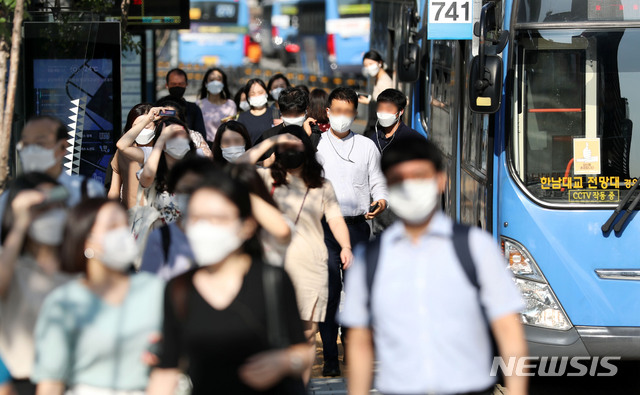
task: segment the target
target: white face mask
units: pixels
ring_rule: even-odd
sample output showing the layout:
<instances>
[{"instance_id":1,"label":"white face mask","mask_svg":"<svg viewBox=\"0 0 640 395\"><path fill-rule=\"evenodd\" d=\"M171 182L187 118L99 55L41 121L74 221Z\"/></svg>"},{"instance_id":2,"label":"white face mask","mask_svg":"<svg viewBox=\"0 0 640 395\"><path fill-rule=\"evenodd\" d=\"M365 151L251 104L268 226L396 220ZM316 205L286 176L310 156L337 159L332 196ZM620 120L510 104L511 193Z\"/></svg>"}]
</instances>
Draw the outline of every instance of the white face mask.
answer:
<instances>
[{"instance_id":1,"label":"white face mask","mask_svg":"<svg viewBox=\"0 0 640 395\"><path fill-rule=\"evenodd\" d=\"M223 82L214 80L215 81L210 81L206 86L208 92L213 95L219 94L223 90L224 86Z\"/></svg>"},{"instance_id":2,"label":"white face mask","mask_svg":"<svg viewBox=\"0 0 640 395\"><path fill-rule=\"evenodd\" d=\"M63 232L66 220L67 214L66 210L61 208L50 210L37 217L31 224L28 231L29 237L39 243L50 246L58 246L62 244L63 238Z\"/></svg>"},{"instance_id":3,"label":"white face mask","mask_svg":"<svg viewBox=\"0 0 640 395\"><path fill-rule=\"evenodd\" d=\"M376 77L380 70L380 66L377 64L373 64L365 67L363 67L362 72L365 77Z\"/></svg>"},{"instance_id":4,"label":"white face mask","mask_svg":"<svg viewBox=\"0 0 640 395\"><path fill-rule=\"evenodd\" d=\"M55 157L55 149L48 149L36 144L31 144L21 149L19 153L24 173L35 172L45 172L52 167L57 164L58 161Z\"/></svg>"},{"instance_id":5,"label":"white face mask","mask_svg":"<svg viewBox=\"0 0 640 395\"><path fill-rule=\"evenodd\" d=\"M354 119L345 115L338 115L334 116L330 114L328 115L330 124L331 129L338 133L343 133L349 130L354 120Z\"/></svg>"},{"instance_id":6,"label":"white face mask","mask_svg":"<svg viewBox=\"0 0 640 395\"><path fill-rule=\"evenodd\" d=\"M203 266L220 263L232 253L240 247L244 241L239 237L239 223L234 225L228 226L214 225L207 221L199 221L194 224L187 225L186 234L197 264Z\"/></svg>"},{"instance_id":7,"label":"white face mask","mask_svg":"<svg viewBox=\"0 0 640 395\"><path fill-rule=\"evenodd\" d=\"M389 188L389 204L393 212L405 222L409 224L416 225L424 223L436 208L440 194L437 182L434 177L429 179L414 179L406 180Z\"/></svg>"},{"instance_id":8,"label":"white face mask","mask_svg":"<svg viewBox=\"0 0 640 395\"><path fill-rule=\"evenodd\" d=\"M172 157L176 159L181 159L190 151L189 139L182 137L176 137L167 141L165 146L164 151Z\"/></svg>"},{"instance_id":9,"label":"white face mask","mask_svg":"<svg viewBox=\"0 0 640 395\"><path fill-rule=\"evenodd\" d=\"M223 157L226 161L231 163L235 162L235 160L245 153L245 146L230 146L232 147L221 148Z\"/></svg>"},{"instance_id":10,"label":"white face mask","mask_svg":"<svg viewBox=\"0 0 640 395\"><path fill-rule=\"evenodd\" d=\"M153 139L155 136L155 130L146 128L144 129L143 129L135 140L136 143L140 145L146 145L150 143Z\"/></svg>"},{"instance_id":11,"label":"white face mask","mask_svg":"<svg viewBox=\"0 0 640 395\"><path fill-rule=\"evenodd\" d=\"M280 95L284 89L285 88L276 88L272 90L270 92L273 99L276 101L278 100Z\"/></svg>"},{"instance_id":12,"label":"white face mask","mask_svg":"<svg viewBox=\"0 0 640 395\"><path fill-rule=\"evenodd\" d=\"M105 234L102 243L102 253L99 259L104 265L114 270L124 272L131 266L137 257L139 251L134 237L128 227L121 227L109 231Z\"/></svg>"},{"instance_id":13,"label":"white face mask","mask_svg":"<svg viewBox=\"0 0 640 395\"><path fill-rule=\"evenodd\" d=\"M250 110L251 107L248 101L244 100L246 101L241 101L239 105L241 110L243 111L247 111Z\"/></svg>"},{"instance_id":14,"label":"white face mask","mask_svg":"<svg viewBox=\"0 0 640 395\"><path fill-rule=\"evenodd\" d=\"M252 107L260 108L266 105L268 101L268 96L266 95L267 94L259 96L251 97L248 99L249 103Z\"/></svg>"},{"instance_id":15,"label":"white face mask","mask_svg":"<svg viewBox=\"0 0 640 395\"><path fill-rule=\"evenodd\" d=\"M380 126L385 127L389 127L393 125L398 122L399 118L396 114L385 113L377 112L377 116Z\"/></svg>"},{"instance_id":16,"label":"white face mask","mask_svg":"<svg viewBox=\"0 0 640 395\"><path fill-rule=\"evenodd\" d=\"M284 117L283 115L282 119L285 126L294 125L302 127L306 119L306 115L302 115L302 116L294 118Z\"/></svg>"}]
</instances>

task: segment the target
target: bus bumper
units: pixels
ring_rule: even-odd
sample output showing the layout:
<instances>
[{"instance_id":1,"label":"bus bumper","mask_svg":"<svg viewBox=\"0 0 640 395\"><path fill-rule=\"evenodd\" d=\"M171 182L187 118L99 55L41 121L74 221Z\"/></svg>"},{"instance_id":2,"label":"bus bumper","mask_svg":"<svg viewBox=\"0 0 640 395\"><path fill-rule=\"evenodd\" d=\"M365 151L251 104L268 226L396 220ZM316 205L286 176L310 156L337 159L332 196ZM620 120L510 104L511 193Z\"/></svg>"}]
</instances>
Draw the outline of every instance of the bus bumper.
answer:
<instances>
[{"instance_id":1,"label":"bus bumper","mask_svg":"<svg viewBox=\"0 0 640 395\"><path fill-rule=\"evenodd\" d=\"M630 360L640 360L640 327L604 327L578 326L565 331L542 328L524 325L530 356L612 356Z\"/></svg>"}]
</instances>

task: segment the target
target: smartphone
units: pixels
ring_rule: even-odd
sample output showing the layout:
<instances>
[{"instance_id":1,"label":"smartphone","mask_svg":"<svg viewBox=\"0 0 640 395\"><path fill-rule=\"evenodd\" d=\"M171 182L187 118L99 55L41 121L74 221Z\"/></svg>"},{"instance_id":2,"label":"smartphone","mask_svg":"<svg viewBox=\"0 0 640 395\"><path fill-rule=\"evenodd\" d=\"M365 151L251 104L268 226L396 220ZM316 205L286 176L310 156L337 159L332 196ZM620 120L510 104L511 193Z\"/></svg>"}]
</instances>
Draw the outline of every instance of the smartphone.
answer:
<instances>
[{"instance_id":1,"label":"smartphone","mask_svg":"<svg viewBox=\"0 0 640 395\"><path fill-rule=\"evenodd\" d=\"M160 116L175 116L176 114L176 110L168 109L164 109L160 111Z\"/></svg>"},{"instance_id":2,"label":"smartphone","mask_svg":"<svg viewBox=\"0 0 640 395\"><path fill-rule=\"evenodd\" d=\"M377 202L372 206L370 206L369 211L369 213L371 213L378 209L380 205L379 202Z\"/></svg>"}]
</instances>

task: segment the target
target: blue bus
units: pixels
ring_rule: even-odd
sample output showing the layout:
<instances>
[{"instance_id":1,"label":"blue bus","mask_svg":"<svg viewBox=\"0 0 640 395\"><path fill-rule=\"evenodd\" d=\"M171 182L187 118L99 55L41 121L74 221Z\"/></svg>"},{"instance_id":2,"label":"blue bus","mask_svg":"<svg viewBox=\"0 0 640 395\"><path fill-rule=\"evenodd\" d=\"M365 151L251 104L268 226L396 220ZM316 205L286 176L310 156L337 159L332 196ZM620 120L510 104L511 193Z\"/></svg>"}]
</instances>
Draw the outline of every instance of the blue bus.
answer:
<instances>
[{"instance_id":1,"label":"blue bus","mask_svg":"<svg viewBox=\"0 0 640 395\"><path fill-rule=\"evenodd\" d=\"M246 0L191 0L190 5L190 16L191 24L189 30L180 30L179 35L179 62L186 64L203 64L209 66L239 66L243 64L250 43L249 28L249 8Z\"/></svg>"},{"instance_id":2,"label":"blue bus","mask_svg":"<svg viewBox=\"0 0 640 395\"><path fill-rule=\"evenodd\" d=\"M362 57L369 49L371 1L367 0L326 0L325 4L326 10L326 42L329 62L331 70L346 71L359 70L362 66Z\"/></svg>"},{"instance_id":3,"label":"blue bus","mask_svg":"<svg viewBox=\"0 0 640 395\"><path fill-rule=\"evenodd\" d=\"M640 260L634 252L640 230L635 210L640 197L634 190L640 175L640 134L633 131L640 126L640 14L636 2L623 0L563 0L441 1L423 0L418 3L408 1L406 47L399 53L405 67L397 72L400 80L415 81L412 90L412 125L439 145L446 157L449 182L442 203L444 210L458 221L488 229L500 244L527 306L521 314L532 356L617 356L628 359L640 358ZM473 39L428 39L437 12L438 17L471 18Z\"/></svg>"}]
</instances>

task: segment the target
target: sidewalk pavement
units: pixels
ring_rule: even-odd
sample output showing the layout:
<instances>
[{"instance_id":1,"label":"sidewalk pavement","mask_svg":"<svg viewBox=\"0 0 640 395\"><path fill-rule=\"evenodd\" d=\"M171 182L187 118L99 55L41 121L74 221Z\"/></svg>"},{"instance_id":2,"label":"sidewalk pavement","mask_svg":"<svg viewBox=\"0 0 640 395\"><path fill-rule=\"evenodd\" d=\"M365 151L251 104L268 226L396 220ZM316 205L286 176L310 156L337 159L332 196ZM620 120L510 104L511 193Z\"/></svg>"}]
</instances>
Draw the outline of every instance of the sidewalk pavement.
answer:
<instances>
[{"instance_id":1,"label":"sidewalk pavement","mask_svg":"<svg viewBox=\"0 0 640 395\"><path fill-rule=\"evenodd\" d=\"M311 379L308 389L309 395L347 395L346 384L345 377L338 377L336 378L323 378ZM497 385L494 391L493 395L508 395L508 393L504 387ZM369 393L373 394L380 395L379 391L373 390Z\"/></svg>"}]
</instances>

